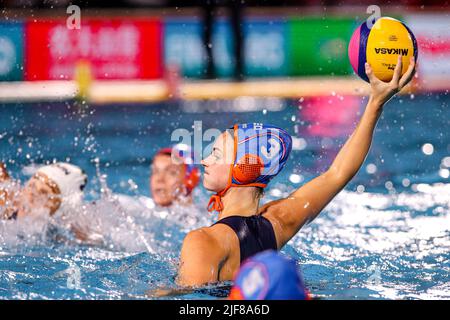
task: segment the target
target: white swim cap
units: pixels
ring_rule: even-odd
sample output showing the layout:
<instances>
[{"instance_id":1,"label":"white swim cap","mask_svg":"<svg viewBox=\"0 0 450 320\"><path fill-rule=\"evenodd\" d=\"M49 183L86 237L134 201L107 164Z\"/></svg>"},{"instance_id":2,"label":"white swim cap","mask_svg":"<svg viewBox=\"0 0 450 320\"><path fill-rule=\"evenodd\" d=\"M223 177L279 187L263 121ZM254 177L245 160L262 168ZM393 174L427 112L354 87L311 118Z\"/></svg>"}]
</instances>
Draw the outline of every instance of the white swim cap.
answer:
<instances>
[{"instance_id":1,"label":"white swim cap","mask_svg":"<svg viewBox=\"0 0 450 320\"><path fill-rule=\"evenodd\" d=\"M87 176L82 169L74 165L67 163L60 162L52 164L39 168L36 173L44 174L52 181L57 185L61 193L61 196L63 199L71 197L78 197L82 196L83 190L87 182Z\"/></svg>"}]
</instances>

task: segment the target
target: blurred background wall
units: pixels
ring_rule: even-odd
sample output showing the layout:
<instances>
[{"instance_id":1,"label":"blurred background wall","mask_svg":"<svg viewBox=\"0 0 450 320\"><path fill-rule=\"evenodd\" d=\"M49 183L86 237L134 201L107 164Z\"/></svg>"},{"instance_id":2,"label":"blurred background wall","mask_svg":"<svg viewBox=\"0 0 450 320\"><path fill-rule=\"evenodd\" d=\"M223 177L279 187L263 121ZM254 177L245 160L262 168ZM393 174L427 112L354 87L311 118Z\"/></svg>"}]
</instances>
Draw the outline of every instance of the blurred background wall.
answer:
<instances>
[{"instance_id":1,"label":"blurred background wall","mask_svg":"<svg viewBox=\"0 0 450 320\"><path fill-rule=\"evenodd\" d=\"M369 16L366 10L372 1L347 2L339 1L250 1L204 0L178 1L164 0L78 1L56 0L10 0L1 2L2 12L0 26L0 81L70 80L76 76L77 66L87 63L94 79L147 80L164 78L169 73L175 73L186 79L237 79L312 76L347 76L353 74L347 56L347 46L353 30ZM382 16L391 16L402 20L414 31L419 44L419 74L422 79L438 79L442 87L442 78L450 79L450 13L447 1L413 1L397 1L394 7L390 1L377 1ZM67 25L67 19L72 15L66 12L67 7L73 4L81 9L81 29L70 29Z\"/></svg>"}]
</instances>

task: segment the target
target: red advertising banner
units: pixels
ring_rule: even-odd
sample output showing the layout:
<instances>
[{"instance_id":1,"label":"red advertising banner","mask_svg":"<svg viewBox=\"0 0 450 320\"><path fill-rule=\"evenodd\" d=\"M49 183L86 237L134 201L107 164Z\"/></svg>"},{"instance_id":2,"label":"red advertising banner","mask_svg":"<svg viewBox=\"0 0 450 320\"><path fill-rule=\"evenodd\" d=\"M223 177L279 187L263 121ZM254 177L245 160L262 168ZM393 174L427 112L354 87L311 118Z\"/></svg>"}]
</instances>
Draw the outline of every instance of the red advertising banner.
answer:
<instances>
[{"instance_id":1,"label":"red advertising banner","mask_svg":"<svg viewBox=\"0 0 450 320\"><path fill-rule=\"evenodd\" d=\"M149 19L90 19L81 21L81 29L68 29L65 20L37 21L30 21L26 22L25 65L25 80L58 80L73 79L76 65L82 61L86 61L90 64L93 77L97 79L147 79L158 78L162 76L162 33L160 21Z\"/></svg>"}]
</instances>

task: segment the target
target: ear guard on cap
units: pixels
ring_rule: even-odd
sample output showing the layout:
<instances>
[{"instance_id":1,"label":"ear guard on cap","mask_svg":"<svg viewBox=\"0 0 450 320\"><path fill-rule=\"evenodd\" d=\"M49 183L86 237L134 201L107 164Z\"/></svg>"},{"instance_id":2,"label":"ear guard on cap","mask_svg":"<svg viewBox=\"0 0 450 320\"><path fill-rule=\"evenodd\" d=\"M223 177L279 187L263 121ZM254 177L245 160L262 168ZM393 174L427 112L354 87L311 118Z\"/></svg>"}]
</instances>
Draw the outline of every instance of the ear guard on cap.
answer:
<instances>
[{"instance_id":1,"label":"ear guard on cap","mask_svg":"<svg viewBox=\"0 0 450 320\"><path fill-rule=\"evenodd\" d=\"M257 155L251 154L247 154L238 160L233 168L232 172L232 176L233 180L242 185L248 184L254 182L262 173L264 166L263 160Z\"/></svg>"},{"instance_id":2,"label":"ear guard on cap","mask_svg":"<svg viewBox=\"0 0 450 320\"><path fill-rule=\"evenodd\" d=\"M200 178L200 173L199 168L193 165L185 165L184 168L185 173L184 184L187 190L188 195L192 192L195 187L199 184Z\"/></svg>"},{"instance_id":3,"label":"ear guard on cap","mask_svg":"<svg viewBox=\"0 0 450 320\"><path fill-rule=\"evenodd\" d=\"M286 131L278 127L266 124L254 123L247 123L245 124L237 124L233 127L234 131L233 135L234 143L234 159L230 169L229 183L225 189L212 196L208 205L208 211L223 211L223 205L221 202L221 198L230 187L248 187L252 186L265 188L271 179L277 175L284 167L289 156L292 146L292 139Z\"/></svg>"}]
</instances>

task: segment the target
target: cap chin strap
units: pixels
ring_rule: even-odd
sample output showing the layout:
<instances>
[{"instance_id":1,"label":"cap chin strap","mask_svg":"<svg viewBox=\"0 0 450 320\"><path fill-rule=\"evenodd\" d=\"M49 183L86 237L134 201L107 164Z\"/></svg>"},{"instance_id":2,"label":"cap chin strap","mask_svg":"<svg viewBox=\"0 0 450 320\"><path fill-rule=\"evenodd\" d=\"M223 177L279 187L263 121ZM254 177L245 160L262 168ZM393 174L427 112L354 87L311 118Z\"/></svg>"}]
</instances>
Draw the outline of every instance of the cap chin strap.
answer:
<instances>
[{"instance_id":1,"label":"cap chin strap","mask_svg":"<svg viewBox=\"0 0 450 320\"><path fill-rule=\"evenodd\" d=\"M259 183L251 183L243 185L233 184L235 183L230 183L226 188L221 191L216 193L216 194L211 196L208 204L207 209L210 213L211 212L215 211L219 213L224 209L222 198L228 190L232 187L257 187L264 188L268 185L267 184Z\"/></svg>"},{"instance_id":2,"label":"cap chin strap","mask_svg":"<svg viewBox=\"0 0 450 320\"><path fill-rule=\"evenodd\" d=\"M220 213L224 208L222 200L222 197L231 186L232 185L228 185L225 189L211 196L207 207L207 210L210 212L216 211L216 212Z\"/></svg>"}]
</instances>

